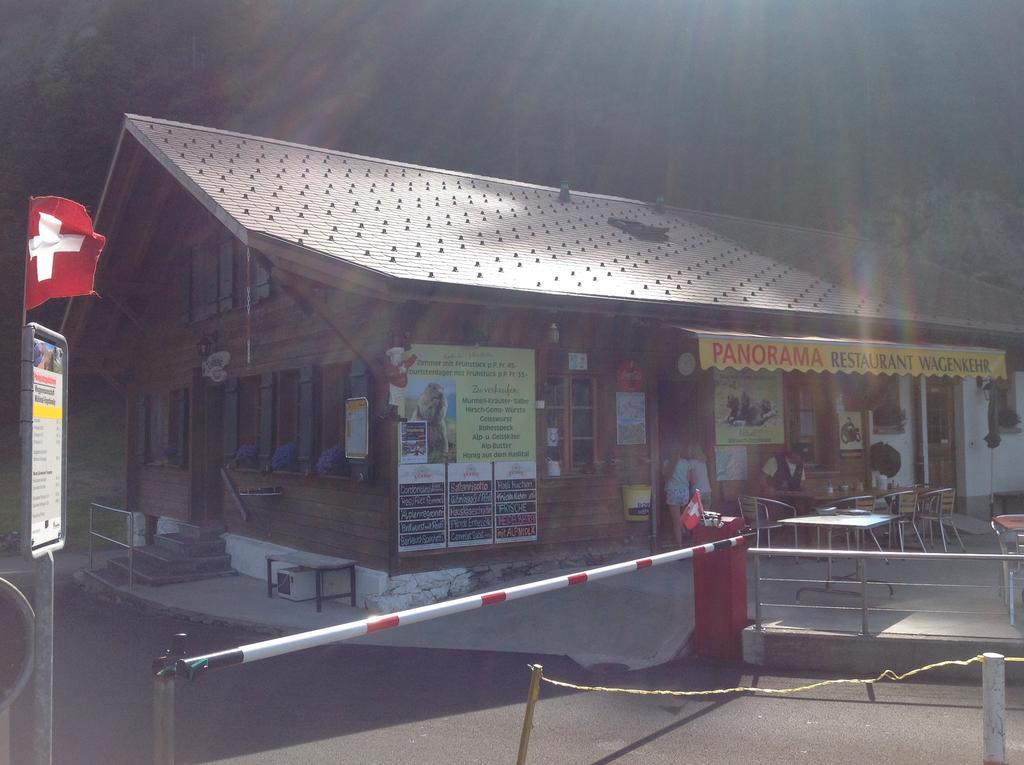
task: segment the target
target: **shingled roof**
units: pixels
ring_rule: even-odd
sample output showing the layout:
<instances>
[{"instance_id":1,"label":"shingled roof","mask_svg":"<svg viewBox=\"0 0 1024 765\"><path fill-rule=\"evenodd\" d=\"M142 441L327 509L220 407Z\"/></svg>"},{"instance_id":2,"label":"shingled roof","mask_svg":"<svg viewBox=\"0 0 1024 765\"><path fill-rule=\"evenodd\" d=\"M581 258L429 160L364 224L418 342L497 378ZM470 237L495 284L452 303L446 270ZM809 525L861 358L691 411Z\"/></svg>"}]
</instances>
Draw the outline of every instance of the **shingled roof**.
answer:
<instances>
[{"instance_id":1,"label":"shingled roof","mask_svg":"<svg viewBox=\"0 0 1024 765\"><path fill-rule=\"evenodd\" d=\"M125 129L214 212L227 216L243 231L268 235L398 279L564 295L870 318L914 320L950 325L1009 329L1007 321L989 323L934 311L936 307L888 301L880 290L849 289L787 261L767 256L723 233L714 216L699 221L696 214L632 200L574 191L562 202L559 189L418 166L147 117L127 116Z\"/></svg>"}]
</instances>

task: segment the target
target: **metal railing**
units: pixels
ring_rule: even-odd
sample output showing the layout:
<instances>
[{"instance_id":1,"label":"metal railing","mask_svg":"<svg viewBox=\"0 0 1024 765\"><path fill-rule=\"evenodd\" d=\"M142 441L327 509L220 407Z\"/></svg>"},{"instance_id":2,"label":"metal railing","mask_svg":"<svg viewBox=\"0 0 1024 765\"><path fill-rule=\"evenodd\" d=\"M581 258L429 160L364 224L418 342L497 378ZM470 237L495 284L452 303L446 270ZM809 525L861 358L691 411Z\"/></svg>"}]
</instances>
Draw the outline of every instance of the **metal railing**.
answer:
<instances>
[{"instance_id":1,"label":"metal railing","mask_svg":"<svg viewBox=\"0 0 1024 765\"><path fill-rule=\"evenodd\" d=\"M888 587L892 599L895 588L923 588L950 589L962 592L997 589L1002 593L1004 604L1008 605L1009 625L1016 625L1016 580L1022 572L1016 567L1024 563L1024 555L969 553L944 553L821 549L755 548L747 550L753 561L753 576L755 611L755 630L763 630L763 612L764 608L813 609L835 611L861 611L861 634L870 635L869 613L875 612L924 613L970 615L1006 615L1006 610L945 609L891 606L887 607L868 606L868 591L871 586ZM937 561L982 561L1000 564L1003 568L999 585L952 582L897 581L868 579L866 566L869 561L889 562L894 561L932 562ZM762 557L795 558L829 560L829 575L822 579L762 575ZM859 606L823 605L799 603L799 596L804 590L859 597ZM762 597L765 584L797 584L796 603L766 602ZM836 577L831 576L831 559L853 559L856 563L856 571L852 575Z\"/></svg>"},{"instance_id":2,"label":"metal railing","mask_svg":"<svg viewBox=\"0 0 1024 765\"><path fill-rule=\"evenodd\" d=\"M128 549L128 589L133 591L134 581L134 543L135 537L134 516L132 512L95 503L90 503L89 518L88 551L88 567L91 572L94 567L94 557L93 538L95 537L118 546ZM94 523L94 515L97 510L107 512L117 513L126 516L127 543L110 537L95 530Z\"/></svg>"}]
</instances>

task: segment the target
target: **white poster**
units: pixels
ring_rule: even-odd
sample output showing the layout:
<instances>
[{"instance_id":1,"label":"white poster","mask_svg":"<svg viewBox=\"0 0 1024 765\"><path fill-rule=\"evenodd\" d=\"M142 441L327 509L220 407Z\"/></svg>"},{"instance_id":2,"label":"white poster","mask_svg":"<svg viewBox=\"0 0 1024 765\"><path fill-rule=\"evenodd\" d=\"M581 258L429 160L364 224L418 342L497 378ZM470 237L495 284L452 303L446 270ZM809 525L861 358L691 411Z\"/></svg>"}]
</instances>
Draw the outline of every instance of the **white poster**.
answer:
<instances>
[{"instance_id":1,"label":"white poster","mask_svg":"<svg viewBox=\"0 0 1024 765\"><path fill-rule=\"evenodd\" d=\"M616 392L616 423L617 445L642 445L647 443L646 432L646 403L645 392L623 392Z\"/></svg>"},{"instance_id":2,"label":"white poster","mask_svg":"<svg viewBox=\"0 0 1024 765\"><path fill-rule=\"evenodd\" d=\"M716 446L715 454L716 481L746 481L748 477L747 447L743 445L734 445L730 446Z\"/></svg>"},{"instance_id":3,"label":"white poster","mask_svg":"<svg viewBox=\"0 0 1024 765\"><path fill-rule=\"evenodd\" d=\"M494 462L495 496L495 543L503 543L537 540L537 464L533 461L525 462Z\"/></svg>"},{"instance_id":4,"label":"white poster","mask_svg":"<svg viewBox=\"0 0 1024 765\"><path fill-rule=\"evenodd\" d=\"M448 546L453 547L492 544L494 540L494 494L493 463L452 463L448 465L447 488L448 518Z\"/></svg>"},{"instance_id":5,"label":"white poster","mask_svg":"<svg viewBox=\"0 0 1024 765\"><path fill-rule=\"evenodd\" d=\"M442 548L446 546L445 523L445 466L441 464L398 465L398 502L399 552L428 549Z\"/></svg>"},{"instance_id":6,"label":"white poster","mask_svg":"<svg viewBox=\"0 0 1024 765\"><path fill-rule=\"evenodd\" d=\"M427 464L427 422L420 420L407 420L399 424L399 452L401 464Z\"/></svg>"},{"instance_id":7,"label":"white poster","mask_svg":"<svg viewBox=\"0 0 1024 765\"><path fill-rule=\"evenodd\" d=\"M840 451L845 452L855 452L864 448L862 428L863 424L863 413L859 411L839 411L838 420L840 439Z\"/></svg>"}]
</instances>

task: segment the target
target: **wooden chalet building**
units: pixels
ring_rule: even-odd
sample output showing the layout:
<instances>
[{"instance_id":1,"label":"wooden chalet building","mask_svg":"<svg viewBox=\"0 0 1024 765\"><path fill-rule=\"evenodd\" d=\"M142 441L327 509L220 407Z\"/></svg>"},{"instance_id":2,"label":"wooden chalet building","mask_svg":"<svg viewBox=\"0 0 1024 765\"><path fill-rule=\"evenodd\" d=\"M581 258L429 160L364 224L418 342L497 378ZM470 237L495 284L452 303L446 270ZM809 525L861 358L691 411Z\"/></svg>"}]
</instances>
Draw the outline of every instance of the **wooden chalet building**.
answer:
<instances>
[{"instance_id":1,"label":"wooden chalet building","mask_svg":"<svg viewBox=\"0 0 1024 765\"><path fill-rule=\"evenodd\" d=\"M631 553L669 542L658 468L667 439L701 446L708 457L715 510L731 511L739 494L756 490L764 461L794 440L808 445L810 482L870 483L869 446L888 441L904 458L896 481L954 484L967 511L988 512L990 458L1000 488L1019 488L1013 468L1024 449L1012 425L994 456L984 445L988 388L1012 407L1020 380L1023 312L1018 297L959 275L913 264L860 240L610 197L421 167L152 118L127 116L97 213L97 229L109 236L95 298L74 299L63 323L79 371L103 375L127 397L127 509L157 518L225 528L236 567L260 575L250 553L272 544L356 560L360 595L382 609L409 602L376 596L412 591L407 574L444 571L416 601L456 593L504 566ZM623 496L639 505L627 520ZM656 486L646 507L641 488Z\"/></svg>"}]
</instances>

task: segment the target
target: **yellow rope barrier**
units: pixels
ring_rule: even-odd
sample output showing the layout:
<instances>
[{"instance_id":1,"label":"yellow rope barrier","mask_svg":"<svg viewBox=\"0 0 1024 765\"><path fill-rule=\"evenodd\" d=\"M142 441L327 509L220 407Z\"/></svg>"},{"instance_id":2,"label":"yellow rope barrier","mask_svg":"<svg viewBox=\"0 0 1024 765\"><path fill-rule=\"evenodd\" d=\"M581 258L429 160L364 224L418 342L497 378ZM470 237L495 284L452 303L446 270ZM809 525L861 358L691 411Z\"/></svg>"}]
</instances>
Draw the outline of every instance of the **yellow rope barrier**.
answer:
<instances>
[{"instance_id":1,"label":"yellow rope barrier","mask_svg":"<svg viewBox=\"0 0 1024 765\"><path fill-rule=\"evenodd\" d=\"M831 685L845 684L866 685L876 683L884 680L899 681L928 671L947 666L967 666L985 661L980 654L968 659L960 660L947 660L926 665L899 674L890 669L886 669L875 678L867 679L838 679L826 680L802 686L789 688L736 687L723 689L687 691L667 690L651 690L579 685L542 676L541 680L552 685L576 690L637 695L675 696L684 697L718 695L747 692L769 695L782 695L803 692ZM1024 662L1024 657L1005 657L1005 662Z\"/></svg>"}]
</instances>

